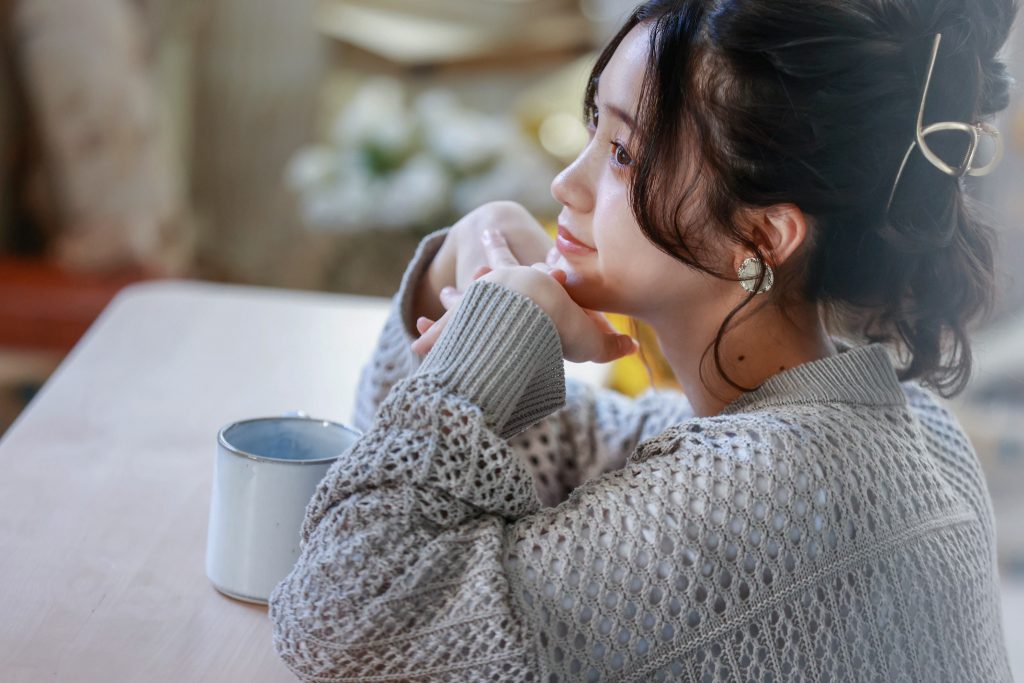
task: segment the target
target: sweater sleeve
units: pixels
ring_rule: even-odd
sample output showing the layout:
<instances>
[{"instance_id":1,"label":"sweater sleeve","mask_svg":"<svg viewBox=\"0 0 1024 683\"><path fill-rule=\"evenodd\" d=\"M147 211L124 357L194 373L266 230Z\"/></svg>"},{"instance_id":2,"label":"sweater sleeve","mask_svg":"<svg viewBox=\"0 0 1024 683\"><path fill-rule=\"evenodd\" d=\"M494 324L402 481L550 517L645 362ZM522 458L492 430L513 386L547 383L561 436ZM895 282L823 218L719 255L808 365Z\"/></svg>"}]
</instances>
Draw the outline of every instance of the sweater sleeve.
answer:
<instances>
[{"instance_id":1,"label":"sweater sleeve","mask_svg":"<svg viewBox=\"0 0 1024 683\"><path fill-rule=\"evenodd\" d=\"M508 442L525 463L542 505L554 505L563 500L577 486L601 474L619 469L639 442L693 416L689 402L680 392L652 391L636 399L572 379L566 379L564 407L525 429ZM419 369L421 359L408 348L416 338L412 307L416 286L447 236L449 229L445 228L424 237L407 267L370 361L363 368L357 390L354 425L362 431L368 430L381 403L395 384Z\"/></svg>"},{"instance_id":2,"label":"sweater sleeve","mask_svg":"<svg viewBox=\"0 0 1024 683\"><path fill-rule=\"evenodd\" d=\"M560 342L552 321L532 300L494 283L479 281L471 286L453 319L418 369L394 386L382 403L368 432L332 466L310 503L302 529L302 550L297 564L269 599L275 646L287 665L304 680L529 680L537 665L532 633L515 604L502 558L510 526L536 513L540 507L524 464L506 442L508 437L562 406L565 386Z\"/></svg>"}]
</instances>

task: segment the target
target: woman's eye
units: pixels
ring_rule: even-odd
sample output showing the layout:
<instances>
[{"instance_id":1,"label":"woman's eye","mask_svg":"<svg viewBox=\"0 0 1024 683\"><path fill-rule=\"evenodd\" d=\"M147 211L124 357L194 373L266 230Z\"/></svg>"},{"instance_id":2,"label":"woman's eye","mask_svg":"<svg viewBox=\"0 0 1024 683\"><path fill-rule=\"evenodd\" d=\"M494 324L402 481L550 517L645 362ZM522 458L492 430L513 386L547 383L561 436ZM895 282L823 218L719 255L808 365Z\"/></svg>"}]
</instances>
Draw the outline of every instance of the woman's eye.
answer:
<instances>
[{"instance_id":1,"label":"woman's eye","mask_svg":"<svg viewBox=\"0 0 1024 683\"><path fill-rule=\"evenodd\" d=\"M629 166L634 162L626 150L624 146L616 142L612 142L613 150L613 158L616 165L623 167Z\"/></svg>"}]
</instances>

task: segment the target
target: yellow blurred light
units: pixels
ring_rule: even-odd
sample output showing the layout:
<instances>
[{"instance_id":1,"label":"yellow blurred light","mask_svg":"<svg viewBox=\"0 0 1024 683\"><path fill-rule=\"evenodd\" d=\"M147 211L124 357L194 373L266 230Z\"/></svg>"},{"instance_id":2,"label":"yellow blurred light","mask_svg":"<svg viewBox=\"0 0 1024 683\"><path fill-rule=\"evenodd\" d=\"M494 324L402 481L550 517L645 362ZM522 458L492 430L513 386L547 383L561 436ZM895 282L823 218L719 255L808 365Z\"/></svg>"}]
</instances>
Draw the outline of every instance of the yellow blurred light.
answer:
<instances>
[{"instance_id":1,"label":"yellow blurred light","mask_svg":"<svg viewBox=\"0 0 1024 683\"><path fill-rule=\"evenodd\" d=\"M609 321L618 331L625 334L636 335L643 348L643 354L637 353L619 359L613 362L608 383L609 387L629 396L639 396L650 388L661 389L681 390L667 361L661 353L656 336L651 328L641 322L631 320L628 316L617 314L605 314Z\"/></svg>"},{"instance_id":2,"label":"yellow blurred light","mask_svg":"<svg viewBox=\"0 0 1024 683\"><path fill-rule=\"evenodd\" d=\"M578 118L564 112L559 112L546 117L541 124L539 131L539 137L542 147L551 154L563 160L570 160L576 157L585 146L587 142L587 132L585 127Z\"/></svg>"}]
</instances>

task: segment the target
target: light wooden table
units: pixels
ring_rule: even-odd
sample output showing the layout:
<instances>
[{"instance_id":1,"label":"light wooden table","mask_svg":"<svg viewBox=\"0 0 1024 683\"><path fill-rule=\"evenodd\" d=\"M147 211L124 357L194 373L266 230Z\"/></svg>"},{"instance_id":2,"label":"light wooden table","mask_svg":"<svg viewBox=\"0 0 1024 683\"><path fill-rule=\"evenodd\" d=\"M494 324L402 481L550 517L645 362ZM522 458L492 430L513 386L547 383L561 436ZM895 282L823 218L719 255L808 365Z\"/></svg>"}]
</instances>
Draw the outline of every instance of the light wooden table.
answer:
<instances>
[{"instance_id":1,"label":"light wooden table","mask_svg":"<svg viewBox=\"0 0 1024 683\"><path fill-rule=\"evenodd\" d=\"M173 281L134 285L119 294L0 442L0 682L45 681L292 681L271 647L271 627L264 608L231 600L214 591L204 573L205 541L217 430L237 419L303 410L314 416L344 421L350 418L359 369L368 357L387 311L387 300ZM567 364L569 375L600 383L605 367Z\"/></svg>"}]
</instances>

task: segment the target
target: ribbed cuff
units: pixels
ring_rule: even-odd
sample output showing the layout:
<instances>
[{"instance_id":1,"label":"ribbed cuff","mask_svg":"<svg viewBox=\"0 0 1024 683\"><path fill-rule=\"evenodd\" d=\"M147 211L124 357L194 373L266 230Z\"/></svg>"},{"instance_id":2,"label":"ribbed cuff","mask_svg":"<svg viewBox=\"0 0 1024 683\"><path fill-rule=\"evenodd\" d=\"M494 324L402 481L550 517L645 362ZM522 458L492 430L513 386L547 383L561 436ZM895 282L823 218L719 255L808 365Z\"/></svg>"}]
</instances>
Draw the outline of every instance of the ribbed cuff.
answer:
<instances>
[{"instance_id":1,"label":"ribbed cuff","mask_svg":"<svg viewBox=\"0 0 1024 683\"><path fill-rule=\"evenodd\" d=\"M403 326L410 338L409 344L420 336L415 326L413 306L417 287L444 242L451 227L445 227L429 234L421 240L414 255L410 261L403 276L400 287L395 296L398 305Z\"/></svg>"},{"instance_id":2,"label":"ribbed cuff","mask_svg":"<svg viewBox=\"0 0 1024 683\"><path fill-rule=\"evenodd\" d=\"M454 316L422 363L416 374L432 374L452 390L480 407L489 426L504 438L509 438L562 407L565 402L565 379L561 343L554 324L547 314L531 299L507 287L484 280L477 280L469 286Z\"/></svg>"}]
</instances>

